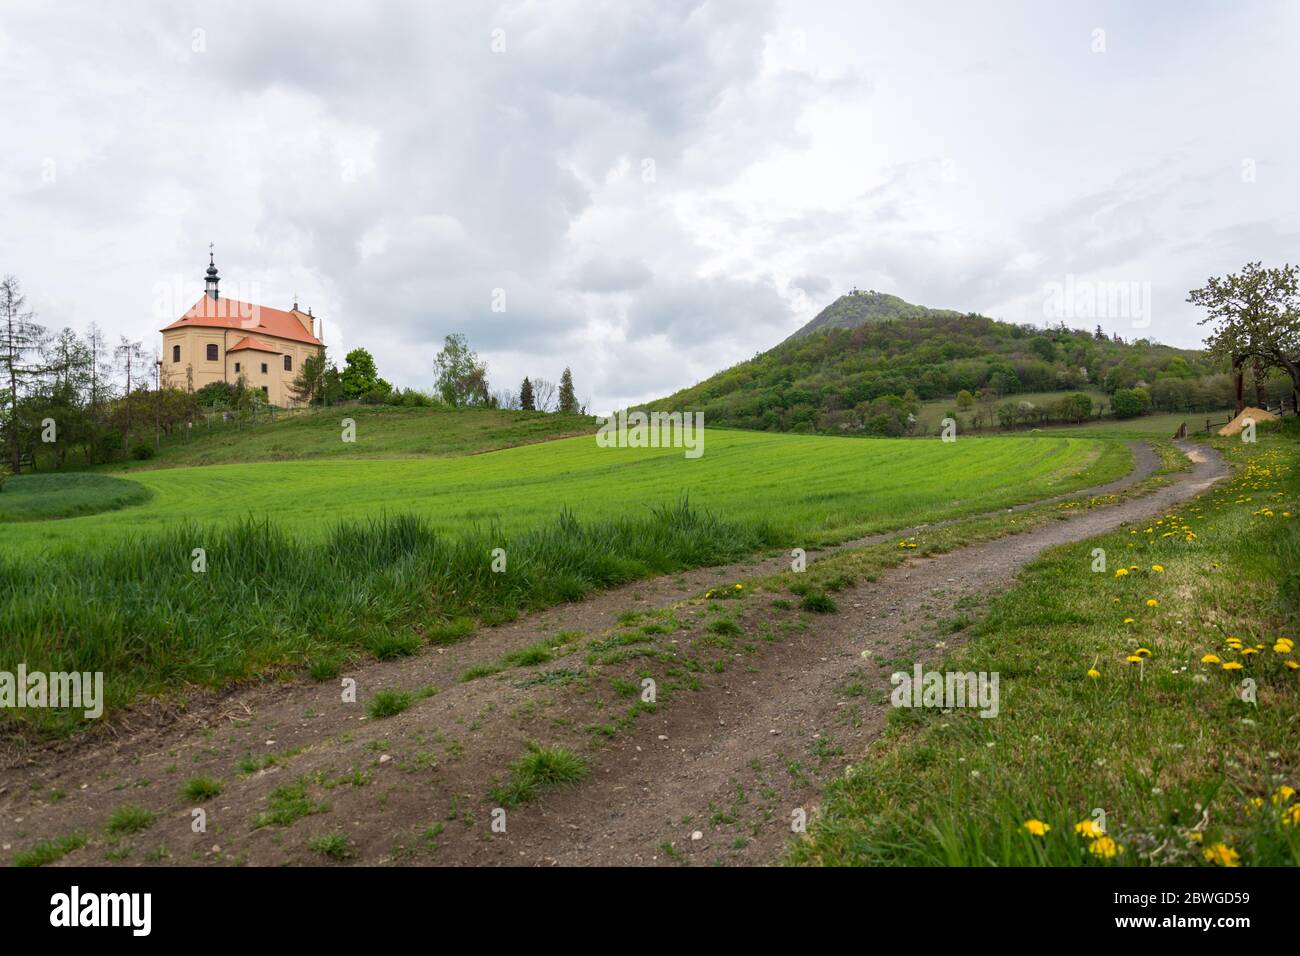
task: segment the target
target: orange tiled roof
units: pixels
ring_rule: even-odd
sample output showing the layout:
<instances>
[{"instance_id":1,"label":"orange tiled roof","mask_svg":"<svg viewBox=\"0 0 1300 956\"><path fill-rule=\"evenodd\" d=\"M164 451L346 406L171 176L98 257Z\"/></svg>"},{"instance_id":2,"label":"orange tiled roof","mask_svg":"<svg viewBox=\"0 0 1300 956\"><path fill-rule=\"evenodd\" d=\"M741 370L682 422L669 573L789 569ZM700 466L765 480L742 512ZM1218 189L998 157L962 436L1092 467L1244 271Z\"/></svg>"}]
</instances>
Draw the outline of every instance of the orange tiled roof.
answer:
<instances>
[{"instance_id":1,"label":"orange tiled roof","mask_svg":"<svg viewBox=\"0 0 1300 956\"><path fill-rule=\"evenodd\" d=\"M291 312L242 302L224 297L214 299L205 293L201 299L178 320L160 331L189 327L205 327L228 328L248 332L259 332L263 334L320 346L320 340L307 331L304 326Z\"/></svg>"},{"instance_id":2,"label":"orange tiled roof","mask_svg":"<svg viewBox=\"0 0 1300 956\"><path fill-rule=\"evenodd\" d=\"M280 350L269 344L257 339L250 337L244 337L238 341L235 345L227 349L228 352L243 350L253 350L269 352L279 354Z\"/></svg>"}]
</instances>

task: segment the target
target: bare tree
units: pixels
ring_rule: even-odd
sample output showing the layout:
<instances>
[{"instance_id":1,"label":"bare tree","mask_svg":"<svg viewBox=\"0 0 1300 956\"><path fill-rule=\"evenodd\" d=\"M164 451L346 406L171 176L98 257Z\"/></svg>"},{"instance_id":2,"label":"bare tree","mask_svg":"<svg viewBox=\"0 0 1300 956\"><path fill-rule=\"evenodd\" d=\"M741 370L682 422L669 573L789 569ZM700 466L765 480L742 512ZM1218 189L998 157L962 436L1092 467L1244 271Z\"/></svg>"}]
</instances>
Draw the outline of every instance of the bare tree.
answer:
<instances>
[{"instance_id":1,"label":"bare tree","mask_svg":"<svg viewBox=\"0 0 1300 956\"><path fill-rule=\"evenodd\" d=\"M16 277L7 274L0 282L0 366L5 376L3 402L0 406L2 412L7 449L11 470L16 474L20 472L22 452L19 398L21 391L42 372L38 362L29 361L29 356L40 351L46 336L46 330L34 322L34 313L26 309L26 298Z\"/></svg>"},{"instance_id":2,"label":"bare tree","mask_svg":"<svg viewBox=\"0 0 1300 956\"><path fill-rule=\"evenodd\" d=\"M556 384L544 379L538 378L532 380L535 407L537 411L550 412L555 411L558 388Z\"/></svg>"},{"instance_id":3,"label":"bare tree","mask_svg":"<svg viewBox=\"0 0 1300 956\"><path fill-rule=\"evenodd\" d=\"M125 398L126 426L123 436L123 450L127 449L132 428L132 403L130 397L136 382L144 377L147 385L146 359L142 342L132 341L122 336L118 345L114 351L119 366L125 372Z\"/></svg>"}]
</instances>

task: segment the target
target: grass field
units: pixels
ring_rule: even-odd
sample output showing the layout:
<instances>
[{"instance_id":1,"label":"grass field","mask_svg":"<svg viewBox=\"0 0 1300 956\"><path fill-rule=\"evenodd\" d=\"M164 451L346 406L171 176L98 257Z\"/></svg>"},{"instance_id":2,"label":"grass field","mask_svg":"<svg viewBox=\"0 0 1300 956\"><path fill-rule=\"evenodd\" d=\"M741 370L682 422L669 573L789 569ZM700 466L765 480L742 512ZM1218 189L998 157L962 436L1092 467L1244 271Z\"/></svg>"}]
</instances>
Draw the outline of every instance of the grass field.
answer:
<instances>
[{"instance_id":1,"label":"grass field","mask_svg":"<svg viewBox=\"0 0 1300 956\"><path fill-rule=\"evenodd\" d=\"M1128 470L1131 456L1123 445L1062 438L871 441L737 432L709 432L703 458L687 460L680 449L600 449L590 436L459 458L382 461L302 461L140 471L133 478L154 494L145 506L83 518L6 525L0 563L0 632L15 636L0 648L0 669L104 671L109 706L119 706L141 692L168 693L193 683L210 685L305 664L326 675L349 655L370 653L382 657L413 653L423 642L462 639L478 621L508 620L522 611L580 598L591 590L655 574L742 558L756 551L991 509L1112 479ZM21 720L66 728L68 714L25 710ZM492 550L508 553L509 575L491 572ZM194 548L203 548L206 568L194 571Z\"/></svg>"},{"instance_id":2,"label":"grass field","mask_svg":"<svg viewBox=\"0 0 1300 956\"><path fill-rule=\"evenodd\" d=\"M1207 418L1214 423L1222 423L1232 418L1235 413L1231 408L1210 412L1158 413L1120 421L1109 416L1077 425L1048 425L1033 431L1025 430L1001 431L996 428L979 433L991 435L1038 434L1066 434L1082 437L1115 438L1124 439L1170 438L1182 423L1186 422L1189 432L1203 431ZM923 434L930 435L939 433L942 419L957 408L955 398L924 401L917 416ZM1038 392L1013 395L999 400L995 408L1007 401L1027 401L1039 406L1048 405L1073 392ZM1083 389L1093 399L1094 409L1102 402L1109 409L1111 396L1099 390ZM959 419L968 419L973 412L958 412Z\"/></svg>"},{"instance_id":3,"label":"grass field","mask_svg":"<svg viewBox=\"0 0 1300 956\"><path fill-rule=\"evenodd\" d=\"M0 495L0 522L34 521L89 515L145 503L153 493L143 486L132 481L100 474L82 473L60 474L24 474L8 478Z\"/></svg>"},{"instance_id":4,"label":"grass field","mask_svg":"<svg viewBox=\"0 0 1300 956\"><path fill-rule=\"evenodd\" d=\"M351 406L301 413L271 422L266 418L238 427L232 423L196 424L188 441L180 431L164 439L161 450L152 460L118 462L102 467L115 473L183 466L328 458L380 458L429 457L471 454L595 431L592 419L582 416L485 409L407 408L380 406ZM342 420L351 419L355 422L356 442L342 441Z\"/></svg>"},{"instance_id":5,"label":"grass field","mask_svg":"<svg viewBox=\"0 0 1300 956\"><path fill-rule=\"evenodd\" d=\"M929 400L921 403L917 418L925 434L937 434L941 426L942 419L950 413L957 410L956 398L950 397ZM1027 401L1039 406L1049 404L1072 392L1057 391L1024 393L1007 396L997 400L994 409L1006 401ZM1081 389L1092 398L1095 408L1102 402L1109 406L1110 396L1106 393L1096 389ZM958 411L958 416L964 419L972 415L972 409L964 412Z\"/></svg>"},{"instance_id":6,"label":"grass field","mask_svg":"<svg viewBox=\"0 0 1300 956\"><path fill-rule=\"evenodd\" d=\"M668 504L688 495L692 504L719 511L733 521L769 521L783 537L808 543L999 507L1115 478L1129 468L1129 452L1119 445L1072 438L965 438L956 442L846 439L708 430L703 457L687 461L680 449L601 449L590 435L459 458L388 460L310 460L137 471L131 477L154 495L141 507L62 522L13 525L0 532L10 553L103 544L126 535L166 531L187 522L202 527L250 517L269 516L284 531L321 541L338 521L407 512L426 518L437 532L457 532L492 526L513 532L551 521L566 507L584 520L606 520ZM364 449L367 434L359 429L357 445Z\"/></svg>"},{"instance_id":7,"label":"grass field","mask_svg":"<svg viewBox=\"0 0 1300 956\"><path fill-rule=\"evenodd\" d=\"M939 670L1000 673L1002 706L998 719L984 720L970 713L902 708L891 713L890 728L866 760L829 789L808 834L793 850L793 862L833 865L1133 865L1294 865L1300 862L1300 804L1294 800L1300 756L1294 717L1300 709L1300 670L1291 644L1300 615L1300 466L1292 435L1264 434L1257 446L1219 439L1215 445L1240 466L1236 477L1179 511L1142 526L1054 550L1025 569L1017 587L998 597L966 646L948 657ZM1105 573L1092 570L1095 547L1104 548L1110 563Z\"/></svg>"},{"instance_id":8,"label":"grass field","mask_svg":"<svg viewBox=\"0 0 1300 956\"><path fill-rule=\"evenodd\" d=\"M1207 413L1160 413L1122 420L1107 419L1076 425L1062 425L1048 426L1039 430L1038 434L1057 434L1084 437L1129 439L1160 438L1170 439L1182 424L1186 423L1189 435L1204 434L1206 419L1218 426L1234 417L1235 412L1230 409Z\"/></svg>"}]
</instances>

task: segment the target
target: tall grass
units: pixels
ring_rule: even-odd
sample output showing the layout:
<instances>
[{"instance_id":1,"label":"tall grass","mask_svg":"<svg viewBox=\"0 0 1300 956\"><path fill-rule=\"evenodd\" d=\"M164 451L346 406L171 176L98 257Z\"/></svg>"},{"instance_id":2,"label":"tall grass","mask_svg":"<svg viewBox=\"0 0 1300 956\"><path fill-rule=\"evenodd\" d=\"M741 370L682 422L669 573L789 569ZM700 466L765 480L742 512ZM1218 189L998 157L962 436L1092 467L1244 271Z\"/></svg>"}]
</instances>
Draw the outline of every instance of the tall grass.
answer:
<instances>
[{"instance_id":1,"label":"tall grass","mask_svg":"<svg viewBox=\"0 0 1300 956\"><path fill-rule=\"evenodd\" d=\"M103 671L107 709L119 707L141 693L164 693L190 684L214 686L299 665L313 658L363 653L396 646L413 650L425 635L447 635L446 622L468 617L491 623L645 576L737 559L776 542L767 524L728 522L683 500L642 516L583 523L566 511L543 526L509 536L492 527L450 536L437 533L420 517L403 514L337 524L325 540L296 538L267 520L245 520L218 529L186 524L164 532L115 540L96 550L21 560L0 555L0 670L14 671L20 661L31 671ZM81 720L81 711L5 710L7 722L46 732L67 731ZM193 552L200 547L206 554L206 572L192 571ZM506 551L506 571L492 571L494 548Z\"/></svg>"}]
</instances>

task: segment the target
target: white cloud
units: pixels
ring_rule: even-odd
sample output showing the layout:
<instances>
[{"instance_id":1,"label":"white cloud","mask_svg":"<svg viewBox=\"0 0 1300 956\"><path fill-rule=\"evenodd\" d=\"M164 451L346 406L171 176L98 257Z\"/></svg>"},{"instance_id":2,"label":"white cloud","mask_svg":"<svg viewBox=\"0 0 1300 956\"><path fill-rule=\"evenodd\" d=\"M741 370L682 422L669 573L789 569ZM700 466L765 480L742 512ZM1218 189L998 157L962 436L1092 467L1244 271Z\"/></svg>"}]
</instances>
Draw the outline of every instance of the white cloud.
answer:
<instances>
[{"instance_id":1,"label":"white cloud","mask_svg":"<svg viewBox=\"0 0 1300 956\"><path fill-rule=\"evenodd\" d=\"M1300 202L1295 125L1278 121L1278 98L1300 78L1288 46L1300 14L1285 2L1166 10L1121 4L965 6L816 0L454 4L244 3L8 4L0 33L0 118L10 135L0 157L0 270L19 275L46 325L99 323L110 331L156 343L151 305L156 285L197 282L213 240L226 284L259 290L268 305L312 305L335 352L366 345L390 382L429 387L433 355L445 334L462 331L489 361L498 388L573 367L579 392L601 410L663 395L774 344L850 285L888 290L923 304L1040 321L1043 285L1066 277L1151 283L1154 338L1189 346L1200 339L1184 290L1255 257L1279 262L1293 255ZM1090 52L1092 29L1106 29L1107 52ZM507 311L492 312L493 290L505 290Z\"/></svg>"}]
</instances>

